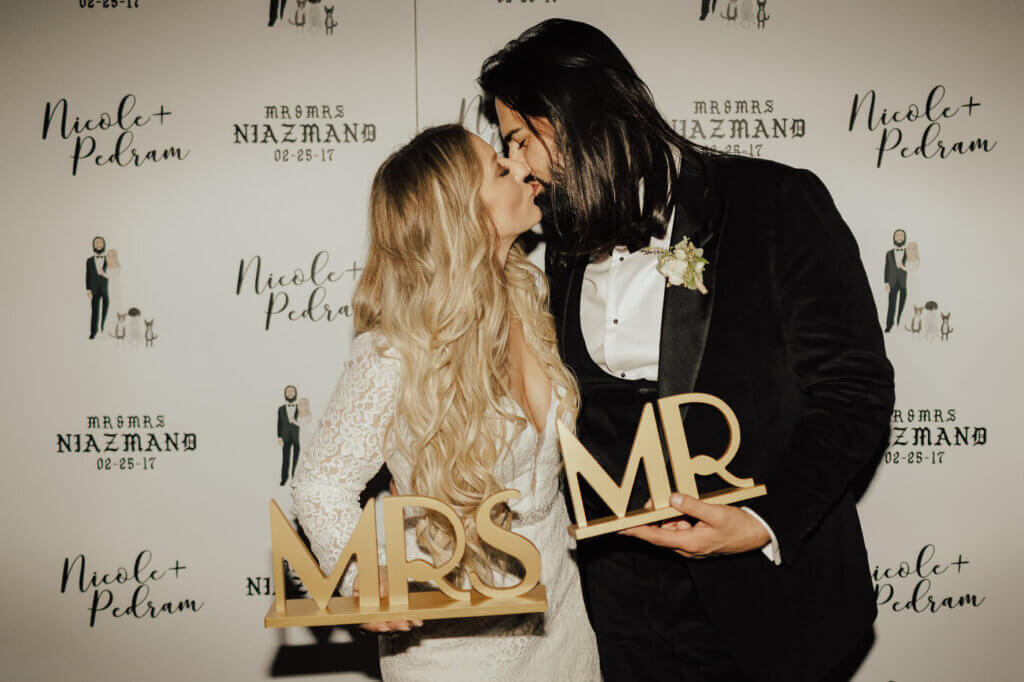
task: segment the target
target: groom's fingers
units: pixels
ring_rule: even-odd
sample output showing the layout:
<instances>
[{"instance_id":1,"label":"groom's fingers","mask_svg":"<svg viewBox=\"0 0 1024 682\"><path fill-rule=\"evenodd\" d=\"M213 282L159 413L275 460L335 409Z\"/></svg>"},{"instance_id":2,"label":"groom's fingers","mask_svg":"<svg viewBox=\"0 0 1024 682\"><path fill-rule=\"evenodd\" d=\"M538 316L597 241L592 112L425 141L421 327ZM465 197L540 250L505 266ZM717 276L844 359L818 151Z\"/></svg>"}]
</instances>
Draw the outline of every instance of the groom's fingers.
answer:
<instances>
[{"instance_id":1,"label":"groom's fingers","mask_svg":"<svg viewBox=\"0 0 1024 682\"><path fill-rule=\"evenodd\" d=\"M681 518L671 520L660 523L660 528L668 530L683 530L691 528L692 524Z\"/></svg>"},{"instance_id":2,"label":"groom's fingers","mask_svg":"<svg viewBox=\"0 0 1024 682\"><path fill-rule=\"evenodd\" d=\"M725 518L725 514L722 505L711 504L703 502L691 496L679 493L673 493L670 499L670 503L675 509L712 527L721 525Z\"/></svg>"},{"instance_id":3,"label":"groom's fingers","mask_svg":"<svg viewBox=\"0 0 1024 682\"><path fill-rule=\"evenodd\" d=\"M720 532L713 527L702 521L694 525L682 520L675 520L660 524L643 525L620 531L620 534L643 540L652 544L674 550L683 556L690 558L701 558L711 555L718 544Z\"/></svg>"},{"instance_id":4,"label":"groom's fingers","mask_svg":"<svg viewBox=\"0 0 1024 682\"><path fill-rule=\"evenodd\" d=\"M656 545L666 547L674 547L678 540L676 534L686 531L676 531L670 530L654 525L642 525L620 531L621 534L626 535L649 542Z\"/></svg>"},{"instance_id":5,"label":"groom's fingers","mask_svg":"<svg viewBox=\"0 0 1024 682\"><path fill-rule=\"evenodd\" d=\"M713 538L714 530L709 527L674 530L664 528L654 525L647 525L621 531L622 534L646 541L652 544L673 550L687 558L702 558L710 555L714 546Z\"/></svg>"},{"instance_id":6,"label":"groom's fingers","mask_svg":"<svg viewBox=\"0 0 1024 682\"><path fill-rule=\"evenodd\" d=\"M621 531L620 533L663 547L671 549L688 558L700 558L712 554L720 543L721 527L726 524L728 510L724 510L722 506L702 502L694 497L674 492L670 499L671 506L694 521L687 521L681 518L669 520L660 524L644 525ZM649 500L644 508L653 508Z\"/></svg>"},{"instance_id":7,"label":"groom's fingers","mask_svg":"<svg viewBox=\"0 0 1024 682\"><path fill-rule=\"evenodd\" d=\"M620 531L621 534L637 538L659 546L687 551L694 545L695 541L699 543L709 530L691 528L673 529L653 524L649 525L643 525Z\"/></svg>"}]
</instances>

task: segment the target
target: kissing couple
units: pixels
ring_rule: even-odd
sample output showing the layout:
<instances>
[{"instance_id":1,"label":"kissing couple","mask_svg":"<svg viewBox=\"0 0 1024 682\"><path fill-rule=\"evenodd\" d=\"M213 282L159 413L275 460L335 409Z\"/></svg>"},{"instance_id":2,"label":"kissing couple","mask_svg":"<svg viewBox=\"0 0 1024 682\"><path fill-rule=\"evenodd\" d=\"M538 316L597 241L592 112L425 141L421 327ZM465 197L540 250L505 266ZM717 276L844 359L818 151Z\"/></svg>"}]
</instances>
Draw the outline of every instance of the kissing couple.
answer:
<instances>
[{"instance_id":1,"label":"kissing couple","mask_svg":"<svg viewBox=\"0 0 1024 682\"><path fill-rule=\"evenodd\" d=\"M425 130L383 162L371 184L369 255L353 298L356 339L314 439L301 456L292 487L294 510L325 573L330 574L360 515L359 494L384 464L398 493L440 498L466 521L467 552L449 580L466 588L470 570L498 588L518 583L517 567L480 540L472 521L481 501L506 488L522 496L497 509L495 521L530 540L540 552L549 610L543 614L419 622L372 623L363 627L380 633L381 669L385 680L812 680L848 678L870 636L876 607L852 486L887 435L894 380L857 244L821 181L813 173L768 161L716 153L682 138L658 112L648 88L607 34L585 23L555 19L535 25L483 62L479 78L485 115L500 129L503 154L457 125ZM696 391L721 397L737 414L744 438L729 470L767 485L769 493L738 508L673 494L679 519L573 543L565 528L571 523L563 495L556 419L570 429L613 479L621 481L643 406L661 397ZM451 552L453 539L446 523L428 514L407 520L407 551L439 565ZM693 406L683 415L690 448L697 453L721 453L727 434L721 418ZM546 241L544 273L530 262L515 240L540 221ZM679 246L703 260L686 278L675 277L655 250ZM601 499L585 488L584 501L589 519L609 514ZM641 507L649 495L641 476L632 494L630 508ZM354 565L343 575L342 593L352 594Z\"/></svg>"}]
</instances>

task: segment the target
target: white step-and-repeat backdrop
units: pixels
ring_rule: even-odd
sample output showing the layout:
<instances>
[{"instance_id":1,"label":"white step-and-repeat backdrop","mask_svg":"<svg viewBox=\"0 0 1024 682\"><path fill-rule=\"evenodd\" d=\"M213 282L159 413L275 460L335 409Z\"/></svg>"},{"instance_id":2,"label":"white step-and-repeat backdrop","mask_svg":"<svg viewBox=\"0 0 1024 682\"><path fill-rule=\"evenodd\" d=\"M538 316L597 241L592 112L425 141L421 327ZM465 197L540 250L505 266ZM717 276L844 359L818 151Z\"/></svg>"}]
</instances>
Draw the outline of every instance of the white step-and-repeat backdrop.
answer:
<instances>
[{"instance_id":1,"label":"white step-and-repeat backdrop","mask_svg":"<svg viewBox=\"0 0 1024 682\"><path fill-rule=\"evenodd\" d=\"M905 238L909 267L896 288L893 330L885 336L898 379L890 446L860 504L878 596L877 640L855 680L1011 680L1019 676L1021 525L1020 385L1022 211L1019 148L1024 11L1008 2L798 2L777 0L47 0L5 3L0 87L4 318L2 610L0 621L0 678L7 680L253 680L301 675L306 679L361 680L375 676L375 642L344 629L268 631L261 625L272 596L267 500L288 504L282 463L306 445L346 358L352 333L351 296L364 259L367 192L376 166L420 127L455 120L494 140L479 112L475 78L482 60L529 25L556 15L586 20L609 32L648 82L665 117L685 136L716 148L811 168L824 180L859 241L884 324L890 305L884 266L898 229ZM298 429L278 430L278 414L290 385L302 406ZM106 284L89 263L98 237L106 248ZM94 306L101 326L90 339Z\"/></svg>"}]
</instances>

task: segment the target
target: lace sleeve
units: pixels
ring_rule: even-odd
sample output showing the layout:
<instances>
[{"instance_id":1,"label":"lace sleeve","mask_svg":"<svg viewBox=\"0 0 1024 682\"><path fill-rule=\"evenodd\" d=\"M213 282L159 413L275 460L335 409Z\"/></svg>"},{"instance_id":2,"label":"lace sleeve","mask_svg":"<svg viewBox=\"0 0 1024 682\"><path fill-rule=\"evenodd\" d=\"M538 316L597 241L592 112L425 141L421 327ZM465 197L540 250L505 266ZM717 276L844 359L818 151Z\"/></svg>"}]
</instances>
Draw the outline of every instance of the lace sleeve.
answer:
<instances>
[{"instance_id":1,"label":"lace sleeve","mask_svg":"<svg viewBox=\"0 0 1024 682\"><path fill-rule=\"evenodd\" d=\"M350 359L346 364L312 440L300 457L292 485L293 512L311 542L312 550L325 574L331 574L360 516L359 497L367 482L377 473L384 462L384 433L393 413L400 372L397 358L380 356L376 351L378 335L364 332L353 340ZM346 572L341 584L342 594L350 597L356 574L354 562Z\"/></svg>"}]
</instances>

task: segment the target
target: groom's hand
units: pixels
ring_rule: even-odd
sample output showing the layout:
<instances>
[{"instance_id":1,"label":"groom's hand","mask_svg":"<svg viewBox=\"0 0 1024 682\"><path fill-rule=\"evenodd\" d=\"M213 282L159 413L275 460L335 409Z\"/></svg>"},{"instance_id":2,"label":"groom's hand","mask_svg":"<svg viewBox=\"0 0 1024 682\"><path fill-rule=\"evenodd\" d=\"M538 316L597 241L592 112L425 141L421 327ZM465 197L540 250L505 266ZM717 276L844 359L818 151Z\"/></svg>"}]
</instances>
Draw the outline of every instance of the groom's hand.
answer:
<instances>
[{"instance_id":1,"label":"groom's hand","mask_svg":"<svg viewBox=\"0 0 1024 682\"><path fill-rule=\"evenodd\" d=\"M628 535L670 549L687 558L699 558L740 553L759 549L771 541L768 531L754 517L740 509L731 506L705 503L687 495L675 493L670 498L670 505L693 520L675 519L659 524L646 525L620 531L624 535Z\"/></svg>"}]
</instances>

